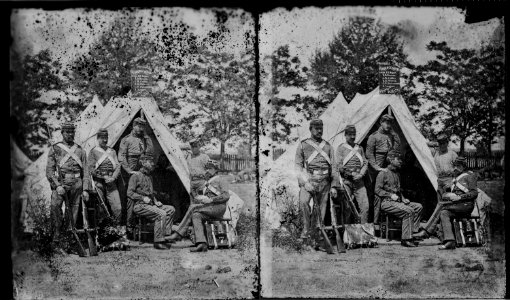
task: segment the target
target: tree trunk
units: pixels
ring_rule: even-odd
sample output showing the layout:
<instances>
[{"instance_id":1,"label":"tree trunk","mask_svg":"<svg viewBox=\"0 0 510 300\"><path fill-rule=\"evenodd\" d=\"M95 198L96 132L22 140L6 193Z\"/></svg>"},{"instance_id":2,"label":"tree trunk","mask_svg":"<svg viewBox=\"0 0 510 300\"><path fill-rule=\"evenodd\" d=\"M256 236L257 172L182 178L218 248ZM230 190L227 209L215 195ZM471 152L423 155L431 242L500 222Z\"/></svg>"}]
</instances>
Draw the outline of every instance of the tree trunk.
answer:
<instances>
[{"instance_id":1,"label":"tree trunk","mask_svg":"<svg viewBox=\"0 0 510 300\"><path fill-rule=\"evenodd\" d=\"M460 140L460 148L459 155L463 155L464 153L465 143L466 137L461 137Z\"/></svg>"}]
</instances>

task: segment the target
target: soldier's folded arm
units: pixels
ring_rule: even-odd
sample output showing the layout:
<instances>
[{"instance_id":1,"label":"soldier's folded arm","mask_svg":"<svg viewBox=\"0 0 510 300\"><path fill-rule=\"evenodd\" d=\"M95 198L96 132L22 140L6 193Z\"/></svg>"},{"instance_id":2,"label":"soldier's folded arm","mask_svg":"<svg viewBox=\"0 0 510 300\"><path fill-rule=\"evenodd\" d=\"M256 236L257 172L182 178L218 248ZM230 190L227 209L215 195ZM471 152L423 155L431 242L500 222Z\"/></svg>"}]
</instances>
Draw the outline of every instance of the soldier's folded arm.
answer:
<instances>
[{"instance_id":1,"label":"soldier's folded arm","mask_svg":"<svg viewBox=\"0 0 510 300\"><path fill-rule=\"evenodd\" d=\"M368 162L369 165L374 169L379 171L381 168L377 165L374 154L375 148L375 137L371 135L368 139L366 149L366 155Z\"/></svg>"},{"instance_id":2,"label":"soldier's folded arm","mask_svg":"<svg viewBox=\"0 0 510 300\"><path fill-rule=\"evenodd\" d=\"M123 139L120 144L119 149L119 154L118 158L119 162L124 170L128 173L131 174L133 171L129 166L127 158L127 144L126 146L127 140L125 139Z\"/></svg>"},{"instance_id":3,"label":"soldier's folded arm","mask_svg":"<svg viewBox=\"0 0 510 300\"><path fill-rule=\"evenodd\" d=\"M385 191L386 173L382 172L377 175L375 187L375 194L379 196L381 199L390 198L393 193L386 190Z\"/></svg>"},{"instance_id":4,"label":"soldier's folded arm","mask_svg":"<svg viewBox=\"0 0 510 300\"><path fill-rule=\"evenodd\" d=\"M138 177L136 176L131 176L129 181L127 193L128 198L133 199L135 202L142 201L144 196L138 193L137 194L138 181Z\"/></svg>"},{"instance_id":5,"label":"soldier's folded arm","mask_svg":"<svg viewBox=\"0 0 510 300\"><path fill-rule=\"evenodd\" d=\"M230 196L227 183L222 180L223 181L220 181L217 189L219 190L220 194L211 198L212 202L215 203L222 204L220 203L225 203L229 200Z\"/></svg>"}]
</instances>

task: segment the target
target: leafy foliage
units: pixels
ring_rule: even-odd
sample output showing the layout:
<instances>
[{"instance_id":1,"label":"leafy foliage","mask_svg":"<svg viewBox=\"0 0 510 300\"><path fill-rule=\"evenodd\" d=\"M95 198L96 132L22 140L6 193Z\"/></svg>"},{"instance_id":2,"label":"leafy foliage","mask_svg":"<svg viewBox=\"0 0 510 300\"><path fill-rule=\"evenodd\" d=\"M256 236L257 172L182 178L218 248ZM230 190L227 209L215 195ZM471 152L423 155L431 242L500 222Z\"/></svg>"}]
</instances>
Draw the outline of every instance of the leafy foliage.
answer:
<instances>
[{"instance_id":1,"label":"leafy foliage","mask_svg":"<svg viewBox=\"0 0 510 300\"><path fill-rule=\"evenodd\" d=\"M311 60L311 81L324 93L328 105L335 97L341 91L349 102L357 92L364 94L373 90L378 84L378 64L384 62L403 67L408 57L403 51L403 43L400 39L397 27L393 26L387 27L370 17L357 16L349 18L347 25L342 28L329 44L328 49L324 50L317 50Z\"/></svg>"},{"instance_id":2,"label":"leafy foliage","mask_svg":"<svg viewBox=\"0 0 510 300\"><path fill-rule=\"evenodd\" d=\"M443 132L458 136L461 143L460 151L464 153L464 143L468 138L480 137L490 153L490 145L495 135L502 132L504 125L504 71L503 48L489 45L478 51L471 49L452 49L444 42L432 42L426 47L430 51L437 51L436 59L429 62L425 65L417 67L411 74L411 80L415 79L424 86L423 91L415 93L423 100L432 101L435 105L431 106L417 120L422 123L423 131L431 133L433 126L443 125Z\"/></svg>"}]
</instances>

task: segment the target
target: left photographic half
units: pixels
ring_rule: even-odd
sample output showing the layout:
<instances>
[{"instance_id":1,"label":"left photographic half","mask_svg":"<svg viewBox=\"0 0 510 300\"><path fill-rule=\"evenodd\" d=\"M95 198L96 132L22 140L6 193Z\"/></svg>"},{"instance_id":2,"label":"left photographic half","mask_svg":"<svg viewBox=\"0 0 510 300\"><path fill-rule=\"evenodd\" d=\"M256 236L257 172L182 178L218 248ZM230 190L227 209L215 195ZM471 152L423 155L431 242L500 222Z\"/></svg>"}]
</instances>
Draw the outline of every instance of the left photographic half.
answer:
<instances>
[{"instance_id":1,"label":"left photographic half","mask_svg":"<svg viewBox=\"0 0 510 300\"><path fill-rule=\"evenodd\" d=\"M258 295L256 168L255 67L255 27L252 15L241 10L170 8L108 10L80 9L49 10L24 8L11 11L10 91L11 223L13 291L14 299L53 298L104 298L127 299L140 298L219 299L252 298Z\"/></svg>"}]
</instances>

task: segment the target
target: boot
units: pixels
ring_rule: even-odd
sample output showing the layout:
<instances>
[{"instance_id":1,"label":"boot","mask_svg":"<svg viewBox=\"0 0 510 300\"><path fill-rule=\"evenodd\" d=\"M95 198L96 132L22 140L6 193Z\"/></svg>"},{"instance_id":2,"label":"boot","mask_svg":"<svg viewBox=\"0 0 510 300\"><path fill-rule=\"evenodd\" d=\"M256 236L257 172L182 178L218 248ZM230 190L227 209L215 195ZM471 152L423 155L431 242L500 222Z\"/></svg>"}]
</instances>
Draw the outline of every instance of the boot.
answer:
<instances>
[{"instance_id":1,"label":"boot","mask_svg":"<svg viewBox=\"0 0 510 300\"><path fill-rule=\"evenodd\" d=\"M428 238L429 236L428 232L425 229L421 228L418 233L412 234L412 237L417 240L422 240Z\"/></svg>"},{"instance_id":2,"label":"boot","mask_svg":"<svg viewBox=\"0 0 510 300\"><path fill-rule=\"evenodd\" d=\"M168 242L173 242L180 241L182 238L180 234L176 232L173 233L169 236L165 236L165 240Z\"/></svg>"},{"instance_id":3,"label":"boot","mask_svg":"<svg viewBox=\"0 0 510 300\"><path fill-rule=\"evenodd\" d=\"M158 250L164 250L169 249L163 244L165 243L155 242L154 244L154 248Z\"/></svg>"},{"instance_id":4,"label":"boot","mask_svg":"<svg viewBox=\"0 0 510 300\"><path fill-rule=\"evenodd\" d=\"M448 241L444 244L442 245L437 249L442 250L452 250L456 248L456 244L455 241Z\"/></svg>"},{"instance_id":5,"label":"boot","mask_svg":"<svg viewBox=\"0 0 510 300\"><path fill-rule=\"evenodd\" d=\"M407 247L416 247L416 245L412 242L409 240L402 240L401 243L402 246Z\"/></svg>"},{"instance_id":6,"label":"boot","mask_svg":"<svg viewBox=\"0 0 510 300\"><path fill-rule=\"evenodd\" d=\"M206 243L199 243L198 246L192 249L190 249L190 252L204 252L208 251Z\"/></svg>"}]
</instances>

